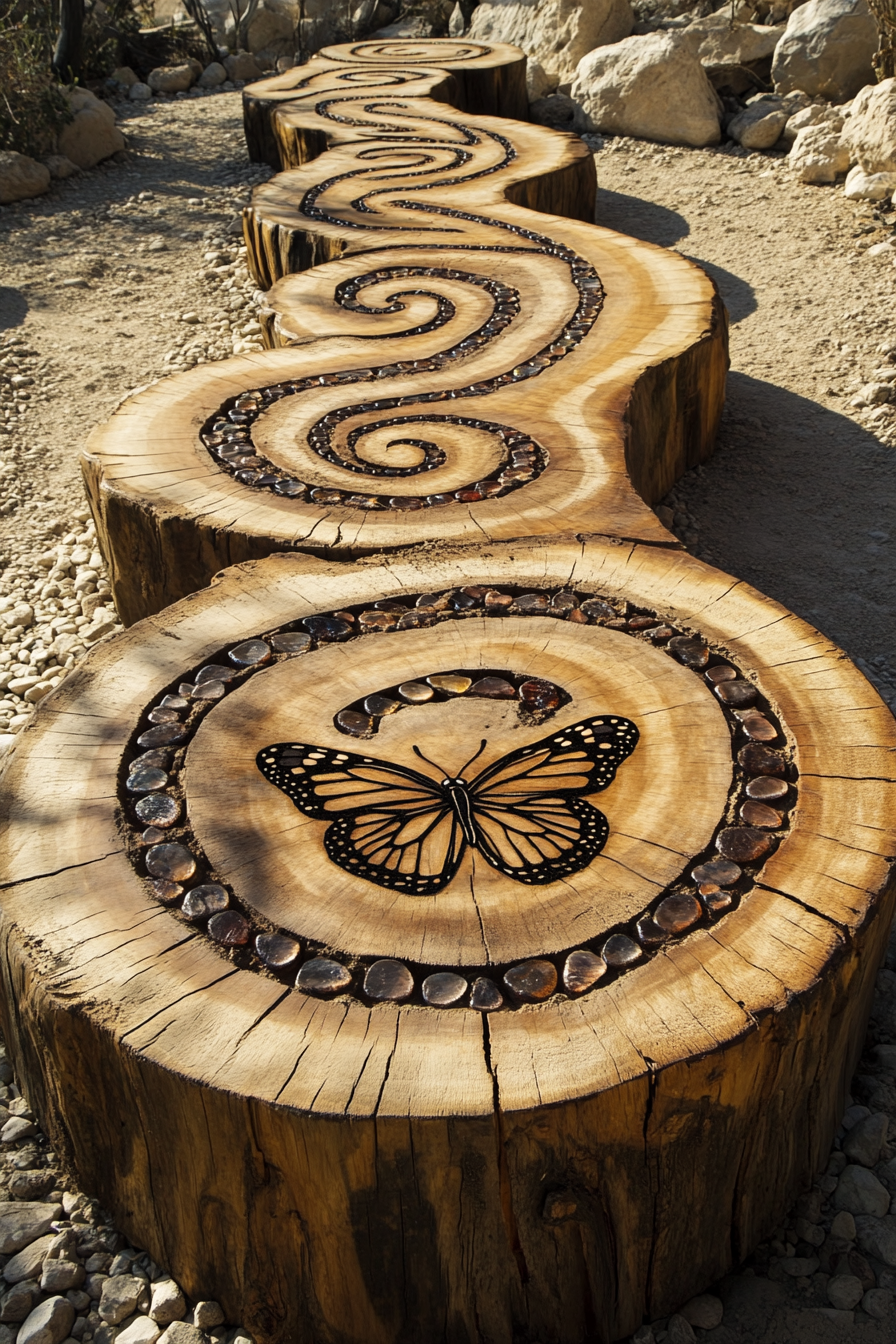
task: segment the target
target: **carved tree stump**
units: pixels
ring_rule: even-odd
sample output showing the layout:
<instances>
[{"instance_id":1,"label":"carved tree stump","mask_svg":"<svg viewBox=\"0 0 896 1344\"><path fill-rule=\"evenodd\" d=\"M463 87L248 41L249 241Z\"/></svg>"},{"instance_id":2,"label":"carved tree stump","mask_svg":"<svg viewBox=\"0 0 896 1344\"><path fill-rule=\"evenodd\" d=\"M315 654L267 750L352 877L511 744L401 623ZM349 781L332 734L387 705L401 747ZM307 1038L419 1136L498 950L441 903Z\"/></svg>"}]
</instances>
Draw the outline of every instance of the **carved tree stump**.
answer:
<instances>
[{"instance_id":1,"label":"carved tree stump","mask_svg":"<svg viewBox=\"0 0 896 1344\"><path fill-rule=\"evenodd\" d=\"M264 323L269 344L285 347L209 365L155 384L126 403L90 440L82 465L119 612L126 624L202 587L227 564L293 548L343 561L420 542L477 542L597 530L675 547L648 505L712 450L724 393L728 343L724 312L710 278L682 257L592 225L594 165L581 140L528 124L462 113L427 96L394 95L395 70L355 60L358 48L347 47L289 73L285 86L295 97L273 113L280 142L300 164L258 189L245 224L256 277L269 294ZM522 69L514 48L494 54L494 74ZM346 94L357 78L365 94Z\"/></svg>"},{"instance_id":2,"label":"carved tree stump","mask_svg":"<svg viewBox=\"0 0 896 1344\"><path fill-rule=\"evenodd\" d=\"M824 1158L860 1047L874 979L893 911L893 719L861 676L826 639L759 594L673 549L608 539L554 538L342 566L286 555L232 569L213 586L96 649L34 716L5 774L2 929L5 1032L53 1144L129 1233L195 1294L212 1295L269 1344L613 1341L707 1285L772 1228Z\"/></svg>"}]
</instances>

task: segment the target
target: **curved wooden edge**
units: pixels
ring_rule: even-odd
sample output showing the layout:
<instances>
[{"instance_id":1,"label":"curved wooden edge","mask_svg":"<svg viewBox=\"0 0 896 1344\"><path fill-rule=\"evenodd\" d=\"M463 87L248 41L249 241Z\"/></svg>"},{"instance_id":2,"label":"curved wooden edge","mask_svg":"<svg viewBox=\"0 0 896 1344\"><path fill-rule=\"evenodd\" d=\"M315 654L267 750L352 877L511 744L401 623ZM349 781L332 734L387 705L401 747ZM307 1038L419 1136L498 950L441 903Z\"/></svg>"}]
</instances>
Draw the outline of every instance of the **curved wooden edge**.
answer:
<instances>
[{"instance_id":1,"label":"curved wooden edge","mask_svg":"<svg viewBox=\"0 0 896 1344\"><path fill-rule=\"evenodd\" d=\"M424 43L392 43L385 58L364 61L373 79L398 71L408 79L407 89L419 82L420 92L448 102L460 110L527 120L526 55L517 47L502 43L476 44L479 53L466 57L449 54L459 44L439 41ZM278 170L286 164L272 122L278 107L302 99L311 81L321 85L329 80L335 92L346 88L340 79L347 65L359 63L359 49L373 44L351 43L325 48L304 65L297 66L281 74L249 84L243 90L244 130L251 161L267 163Z\"/></svg>"},{"instance_id":2,"label":"curved wooden edge","mask_svg":"<svg viewBox=\"0 0 896 1344\"><path fill-rule=\"evenodd\" d=\"M244 487L216 465L198 438L201 426L225 399L245 389L315 372L365 366L371 355L366 340L321 336L314 344L238 357L160 381L127 401L105 425L92 432L81 462L121 618L128 624L206 585L218 569L288 547L350 559L370 552L452 537L459 543L595 530L672 546L678 545L649 508L684 471L710 455L721 413L728 357L725 312L709 277L676 254L594 226L585 230L565 219L537 217L563 242L576 243L602 276L607 289L604 311L586 345L535 380L477 399L477 412L520 427L549 447L551 465L541 478L507 497L395 516L329 506L326 510ZM400 356L400 340L392 337L393 358ZM630 481L640 490L646 505L631 492ZM301 288L301 277L283 283ZM390 381L385 387L415 387Z\"/></svg>"}]
</instances>

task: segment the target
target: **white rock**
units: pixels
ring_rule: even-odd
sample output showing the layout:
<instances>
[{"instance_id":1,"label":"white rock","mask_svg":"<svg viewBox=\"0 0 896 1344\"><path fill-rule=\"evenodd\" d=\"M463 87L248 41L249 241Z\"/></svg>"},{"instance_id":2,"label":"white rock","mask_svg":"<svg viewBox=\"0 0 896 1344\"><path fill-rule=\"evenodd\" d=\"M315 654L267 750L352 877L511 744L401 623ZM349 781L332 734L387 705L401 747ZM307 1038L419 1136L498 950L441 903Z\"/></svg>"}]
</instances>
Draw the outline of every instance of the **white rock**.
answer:
<instances>
[{"instance_id":1,"label":"white rock","mask_svg":"<svg viewBox=\"0 0 896 1344\"><path fill-rule=\"evenodd\" d=\"M526 76L527 84L527 96L530 103L535 102L547 95L552 89L552 81L539 62L530 58L527 62Z\"/></svg>"},{"instance_id":2,"label":"white rock","mask_svg":"<svg viewBox=\"0 0 896 1344\"><path fill-rule=\"evenodd\" d=\"M843 1141L842 1148L851 1162L857 1162L866 1167L874 1167L879 1160L882 1147L886 1139L889 1121L886 1114L876 1113L864 1118L851 1128ZM873 405L881 400L886 402L890 397L879 398L876 394L870 399ZM876 382L875 387L882 385Z\"/></svg>"},{"instance_id":3,"label":"white rock","mask_svg":"<svg viewBox=\"0 0 896 1344\"><path fill-rule=\"evenodd\" d=\"M845 173L850 165L849 150L842 142L840 133L823 123L799 131L788 156L788 165L800 180L807 183L820 184L834 181L839 173Z\"/></svg>"},{"instance_id":4,"label":"white rock","mask_svg":"<svg viewBox=\"0 0 896 1344\"><path fill-rule=\"evenodd\" d=\"M132 87L139 82L139 78L133 70L128 66L115 68L110 77L118 84L129 90Z\"/></svg>"},{"instance_id":5,"label":"white rock","mask_svg":"<svg viewBox=\"0 0 896 1344\"><path fill-rule=\"evenodd\" d=\"M186 1300L178 1284L170 1278L157 1280L153 1285L149 1311L149 1317L160 1325L165 1325L182 1319L186 1313Z\"/></svg>"},{"instance_id":6,"label":"white rock","mask_svg":"<svg viewBox=\"0 0 896 1344\"><path fill-rule=\"evenodd\" d=\"M139 1317L119 1332L115 1338L115 1344L155 1344L161 1333L160 1327L148 1317Z\"/></svg>"},{"instance_id":7,"label":"white rock","mask_svg":"<svg viewBox=\"0 0 896 1344\"><path fill-rule=\"evenodd\" d=\"M693 1328L683 1315L676 1314L669 1318L667 1327L666 1344L696 1344L696 1338Z\"/></svg>"},{"instance_id":8,"label":"white rock","mask_svg":"<svg viewBox=\"0 0 896 1344\"><path fill-rule=\"evenodd\" d=\"M709 1294L702 1294L693 1298L682 1308L680 1313L691 1326L709 1330L721 1324L724 1312L723 1304L719 1298Z\"/></svg>"},{"instance_id":9,"label":"white rock","mask_svg":"<svg viewBox=\"0 0 896 1344\"><path fill-rule=\"evenodd\" d=\"M20 1328L17 1338L17 1344L61 1344L67 1337L74 1322L75 1312L70 1302L62 1296L55 1296L45 1300L31 1312Z\"/></svg>"},{"instance_id":10,"label":"white rock","mask_svg":"<svg viewBox=\"0 0 896 1344\"><path fill-rule=\"evenodd\" d=\"M874 1288L865 1293L861 1302L862 1310L875 1319L881 1320L892 1319L894 1308L894 1293L886 1288Z\"/></svg>"},{"instance_id":11,"label":"white rock","mask_svg":"<svg viewBox=\"0 0 896 1344\"><path fill-rule=\"evenodd\" d=\"M834 1275L828 1281L826 1288L828 1299L833 1307L839 1310L853 1310L862 1299L864 1290L861 1282L855 1275L846 1275Z\"/></svg>"},{"instance_id":12,"label":"white rock","mask_svg":"<svg viewBox=\"0 0 896 1344\"><path fill-rule=\"evenodd\" d=\"M738 143L747 148L757 150L769 149L777 142L789 118L789 114L779 101L763 102L756 101L750 104L729 123L727 129L728 135Z\"/></svg>"},{"instance_id":13,"label":"white rock","mask_svg":"<svg viewBox=\"0 0 896 1344\"><path fill-rule=\"evenodd\" d=\"M853 1215L846 1210L842 1210L835 1215L830 1230L831 1236L849 1241L856 1240L856 1225Z\"/></svg>"},{"instance_id":14,"label":"white rock","mask_svg":"<svg viewBox=\"0 0 896 1344\"><path fill-rule=\"evenodd\" d=\"M219 62L212 62L205 68L197 81L197 87L205 89L214 88L218 87L226 81L227 77L227 73L223 65Z\"/></svg>"},{"instance_id":15,"label":"white rock","mask_svg":"<svg viewBox=\"0 0 896 1344\"><path fill-rule=\"evenodd\" d=\"M128 96L131 101L140 102L147 102L151 100L153 95L152 90L149 85L144 82L138 82L130 88Z\"/></svg>"},{"instance_id":16,"label":"white rock","mask_svg":"<svg viewBox=\"0 0 896 1344\"><path fill-rule=\"evenodd\" d=\"M567 0L483 0L474 11L468 36L471 40L505 42L518 45L543 68L550 82L549 87L571 80L580 60L595 49L628 37L634 25L634 17L629 0L588 0L585 4L571 3Z\"/></svg>"},{"instance_id":17,"label":"white rock","mask_svg":"<svg viewBox=\"0 0 896 1344\"><path fill-rule=\"evenodd\" d=\"M861 1166L849 1165L843 1170L832 1199L836 1209L844 1209L856 1215L872 1215L880 1217L886 1214L889 1209L890 1199L888 1191L872 1172ZM891 390L888 385L883 385L886 389L888 398Z\"/></svg>"},{"instance_id":18,"label":"white rock","mask_svg":"<svg viewBox=\"0 0 896 1344\"><path fill-rule=\"evenodd\" d=\"M64 155L53 154L46 157L43 161L53 179L63 180L81 172L80 168Z\"/></svg>"},{"instance_id":19,"label":"white rock","mask_svg":"<svg viewBox=\"0 0 896 1344\"><path fill-rule=\"evenodd\" d=\"M569 95L581 105L590 129L668 143L700 147L719 142L718 100L704 70L687 45L670 34L661 32L628 38L612 46L599 48L580 60Z\"/></svg>"},{"instance_id":20,"label":"white rock","mask_svg":"<svg viewBox=\"0 0 896 1344\"><path fill-rule=\"evenodd\" d=\"M47 1233L52 1222L61 1216L62 1210L59 1204L25 1201L0 1204L0 1254L9 1255L19 1251Z\"/></svg>"},{"instance_id":21,"label":"white rock","mask_svg":"<svg viewBox=\"0 0 896 1344\"><path fill-rule=\"evenodd\" d=\"M14 1143L21 1139L31 1136L36 1133L36 1127L31 1120L19 1116L12 1116L0 1129L0 1140L4 1143Z\"/></svg>"},{"instance_id":22,"label":"white rock","mask_svg":"<svg viewBox=\"0 0 896 1344\"><path fill-rule=\"evenodd\" d=\"M41 1290L46 1293L63 1293L76 1288L84 1281L85 1273L83 1266L73 1260L55 1259L46 1259L40 1281Z\"/></svg>"},{"instance_id":23,"label":"white rock","mask_svg":"<svg viewBox=\"0 0 896 1344\"><path fill-rule=\"evenodd\" d=\"M844 139L857 163L868 173L896 172L896 79L891 78L861 90L855 99L844 129Z\"/></svg>"},{"instance_id":24,"label":"white rock","mask_svg":"<svg viewBox=\"0 0 896 1344\"><path fill-rule=\"evenodd\" d=\"M458 1L455 5L451 13L448 24L448 35L453 38L457 38L462 36L464 32L466 23L462 9Z\"/></svg>"},{"instance_id":25,"label":"white rock","mask_svg":"<svg viewBox=\"0 0 896 1344\"><path fill-rule=\"evenodd\" d=\"M689 39L700 38L697 54L701 63L706 69L715 71L722 75L729 71L771 57L785 30L784 25L776 26L739 22L731 23L729 6L722 10L690 24L686 31Z\"/></svg>"},{"instance_id":26,"label":"white rock","mask_svg":"<svg viewBox=\"0 0 896 1344\"><path fill-rule=\"evenodd\" d=\"M12 1285L32 1279L38 1279L45 1259L55 1238L52 1233L40 1237L8 1260L3 1270L3 1277L7 1284Z\"/></svg>"},{"instance_id":27,"label":"white rock","mask_svg":"<svg viewBox=\"0 0 896 1344\"><path fill-rule=\"evenodd\" d=\"M147 82L153 92L171 94L188 90L192 85L197 75L189 63L175 66L161 67L154 68L147 77Z\"/></svg>"},{"instance_id":28,"label":"white rock","mask_svg":"<svg viewBox=\"0 0 896 1344\"><path fill-rule=\"evenodd\" d=\"M115 122L115 114L110 106L85 89L77 88L65 93L74 116L71 122L63 127L58 136L58 152L68 158L81 169L93 168L100 161L125 148L124 137Z\"/></svg>"},{"instance_id":29,"label":"white rock","mask_svg":"<svg viewBox=\"0 0 896 1344\"><path fill-rule=\"evenodd\" d=\"M117 1325L135 1311L140 1297L146 1287L143 1280L134 1276L125 1274L108 1278L104 1281L98 1307L98 1313L105 1322L112 1325Z\"/></svg>"},{"instance_id":30,"label":"white rock","mask_svg":"<svg viewBox=\"0 0 896 1344\"><path fill-rule=\"evenodd\" d=\"M0 152L0 204L7 204L20 200L33 198L48 190L51 178L50 171L47 166L25 155L12 151Z\"/></svg>"},{"instance_id":31,"label":"white rock","mask_svg":"<svg viewBox=\"0 0 896 1344\"><path fill-rule=\"evenodd\" d=\"M862 87L873 80L872 60L878 41L876 25L865 0L809 0L792 12L773 59L772 76L776 89L783 92L799 88L811 96L820 95L841 103L854 97Z\"/></svg>"},{"instance_id":32,"label":"white rock","mask_svg":"<svg viewBox=\"0 0 896 1344\"><path fill-rule=\"evenodd\" d=\"M842 129L845 120L837 109L820 103L813 103L808 106L802 108L789 117L781 136L781 141L784 145L791 146L795 140L799 131L807 127L823 123L829 123L833 129L838 131Z\"/></svg>"},{"instance_id":33,"label":"white rock","mask_svg":"<svg viewBox=\"0 0 896 1344\"><path fill-rule=\"evenodd\" d=\"M234 55L228 56L223 62L229 81L249 81L259 79L263 73L252 55L248 52L238 52Z\"/></svg>"},{"instance_id":34,"label":"white rock","mask_svg":"<svg viewBox=\"0 0 896 1344\"><path fill-rule=\"evenodd\" d=\"M217 1302L211 1301L201 1301L196 1304L192 1314L192 1324L198 1328L207 1331L222 1323L225 1319L223 1310Z\"/></svg>"}]
</instances>

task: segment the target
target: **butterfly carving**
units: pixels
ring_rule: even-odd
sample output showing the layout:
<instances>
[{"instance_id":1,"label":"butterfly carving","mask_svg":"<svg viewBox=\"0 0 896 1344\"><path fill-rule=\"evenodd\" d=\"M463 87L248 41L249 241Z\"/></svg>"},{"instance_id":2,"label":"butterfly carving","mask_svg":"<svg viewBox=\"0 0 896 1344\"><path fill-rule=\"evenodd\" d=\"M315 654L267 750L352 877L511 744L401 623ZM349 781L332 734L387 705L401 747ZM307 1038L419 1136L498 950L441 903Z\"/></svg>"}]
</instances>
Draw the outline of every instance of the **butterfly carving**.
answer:
<instances>
[{"instance_id":1,"label":"butterfly carving","mask_svg":"<svg viewBox=\"0 0 896 1344\"><path fill-rule=\"evenodd\" d=\"M457 872L467 845L476 850L500 873L525 884L546 884L583 870L601 852L610 831L606 817L580 795L605 790L638 742L638 728L626 718L603 715L591 717L508 754L469 780L464 775L486 747L486 739L456 777L443 773L440 781L406 767L364 755L302 743L276 743L259 751L256 764L265 778L282 790L305 816L331 822L323 837L326 854L342 869L384 887L417 896L432 895L445 888ZM414 746L416 755L435 766Z\"/></svg>"}]
</instances>

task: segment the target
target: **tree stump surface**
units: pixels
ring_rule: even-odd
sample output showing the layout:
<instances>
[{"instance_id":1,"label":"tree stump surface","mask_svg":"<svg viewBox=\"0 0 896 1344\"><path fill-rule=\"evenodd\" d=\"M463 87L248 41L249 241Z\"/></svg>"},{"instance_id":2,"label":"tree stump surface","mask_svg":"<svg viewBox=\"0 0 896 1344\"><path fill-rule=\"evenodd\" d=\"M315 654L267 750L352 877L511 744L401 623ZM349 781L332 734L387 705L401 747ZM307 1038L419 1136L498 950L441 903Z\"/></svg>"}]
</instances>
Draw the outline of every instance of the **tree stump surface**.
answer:
<instances>
[{"instance_id":1,"label":"tree stump surface","mask_svg":"<svg viewBox=\"0 0 896 1344\"><path fill-rule=\"evenodd\" d=\"M349 566L286 554L232 568L212 586L96 648L34 715L5 773L0 944L6 1036L53 1145L129 1233L195 1295L213 1296L268 1344L615 1341L717 1279L774 1226L823 1161L861 1045L875 976L893 914L894 722L872 688L829 641L767 598L672 547L605 537L554 537L386 556Z\"/></svg>"},{"instance_id":2,"label":"tree stump surface","mask_svg":"<svg viewBox=\"0 0 896 1344\"><path fill-rule=\"evenodd\" d=\"M449 42L443 70L402 67L356 57L362 47L330 48L319 59L248 91L249 125L274 125L287 169L256 191L245 224L252 267L268 297L263 323L269 350L212 364L160 381L128 400L89 440L82 467L118 609L127 624L207 585L221 567L289 548L345 561L422 542L473 543L594 531L675 547L649 506L712 450L723 401L727 356L727 321L714 285L704 272L678 255L583 221L593 219L594 160L578 138L522 122L462 111L439 97L479 106L456 45ZM512 108L523 57L513 48L493 48L489 56L494 103ZM419 59L435 60L441 44L423 43Z\"/></svg>"}]
</instances>

